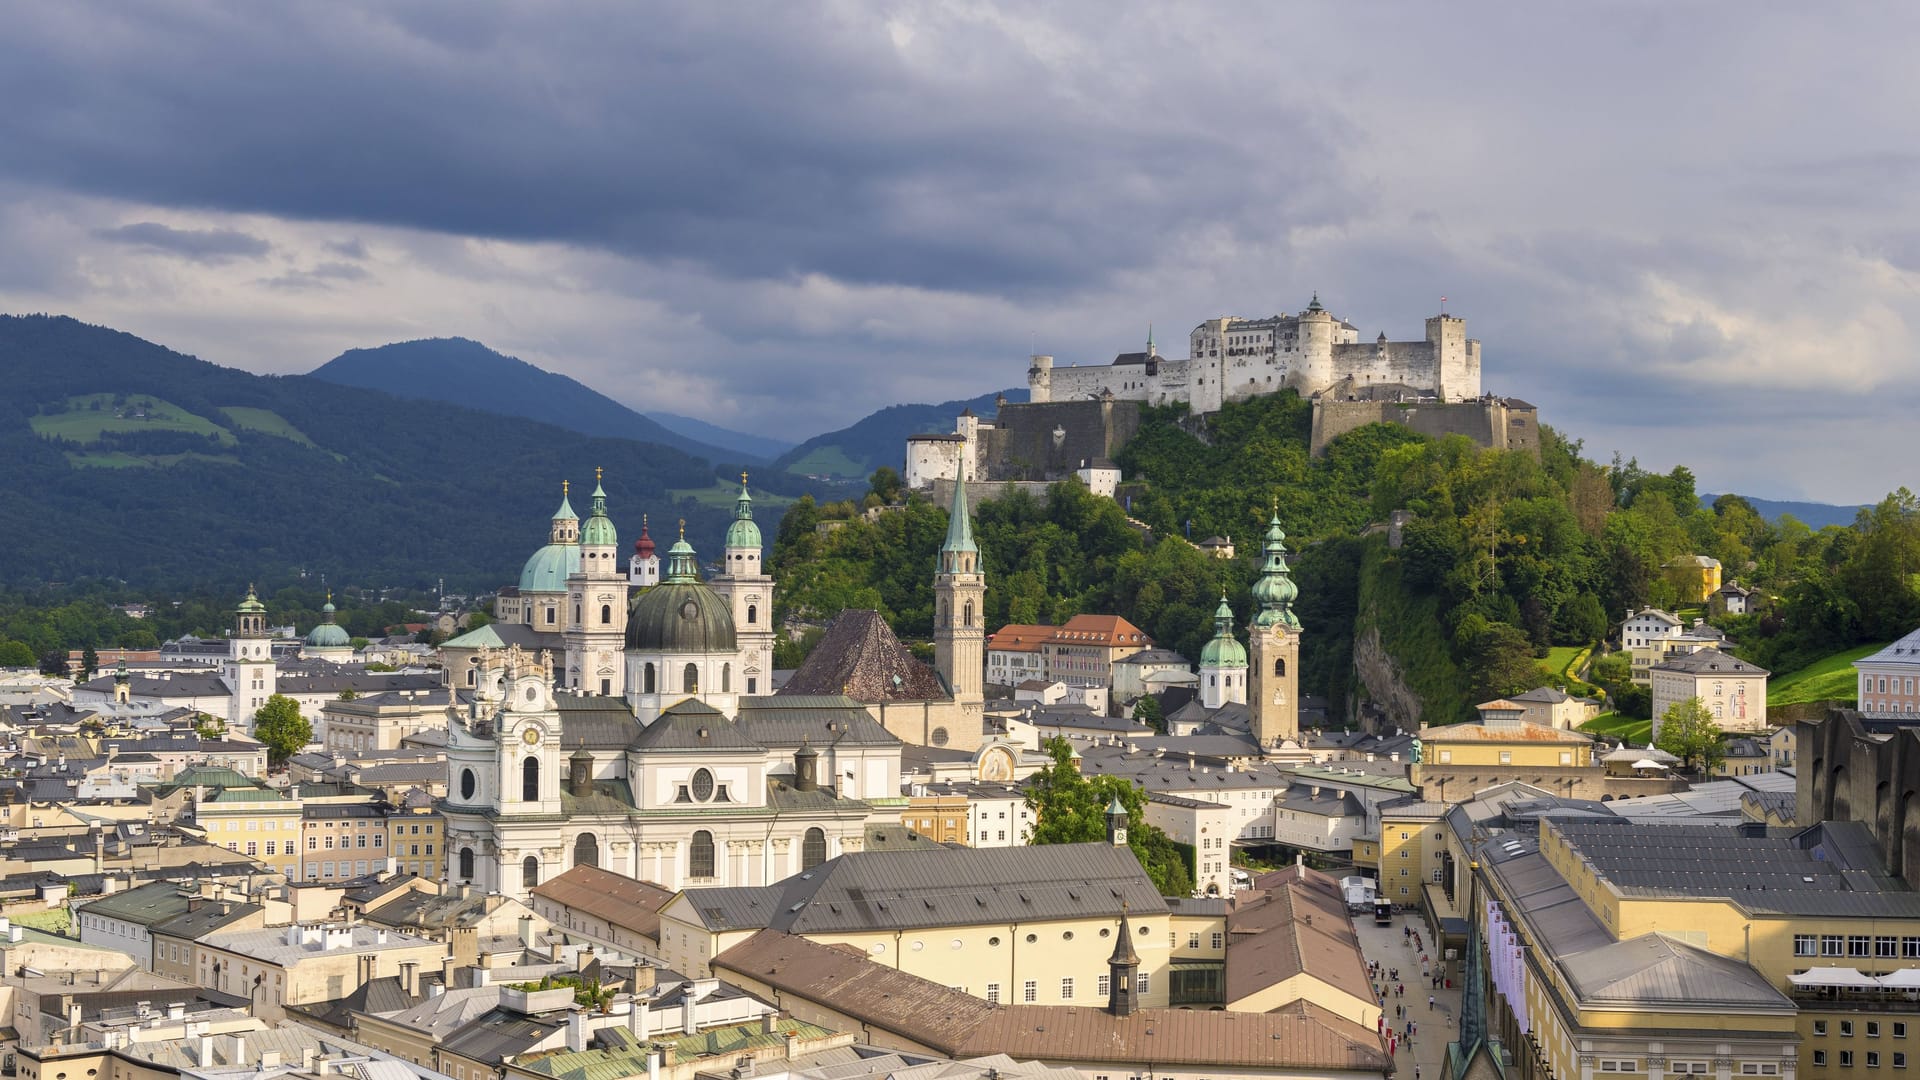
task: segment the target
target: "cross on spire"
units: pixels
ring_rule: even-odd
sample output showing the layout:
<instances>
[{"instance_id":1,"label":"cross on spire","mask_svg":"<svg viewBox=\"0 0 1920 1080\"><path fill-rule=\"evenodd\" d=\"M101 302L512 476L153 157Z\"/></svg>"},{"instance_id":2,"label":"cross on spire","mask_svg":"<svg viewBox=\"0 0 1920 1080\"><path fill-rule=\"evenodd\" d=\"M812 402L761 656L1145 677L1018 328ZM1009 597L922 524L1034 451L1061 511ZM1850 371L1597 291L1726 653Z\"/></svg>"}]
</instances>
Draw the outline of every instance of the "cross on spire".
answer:
<instances>
[{"instance_id":1,"label":"cross on spire","mask_svg":"<svg viewBox=\"0 0 1920 1080\"><path fill-rule=\"evenodd\" d=\"M601 481L603 477L603 469L600 467L596 467L595 474L596 472L596 481L597 483Z\"/></svg>"},{"instance_id":2,"label":"cross on spire","mask_svg":"<svg viewBox=\"0 0 1920 1080\"><path fill-rule=\"evenodd\" d=\"M680 518L678 523L679 529L679 539L684 542L685 518Z\"/></svg>"},{"instance_id":3,"label":"cross on spire","mask_svg":"<svg viewBox=\"0 0 1920 1080\"><path fill-rule=\"evenodd\" d=\"M567 498L570 494L570 481L564 478L562 482L563 488L563 499Z\"/></svg>"}]
</instances>

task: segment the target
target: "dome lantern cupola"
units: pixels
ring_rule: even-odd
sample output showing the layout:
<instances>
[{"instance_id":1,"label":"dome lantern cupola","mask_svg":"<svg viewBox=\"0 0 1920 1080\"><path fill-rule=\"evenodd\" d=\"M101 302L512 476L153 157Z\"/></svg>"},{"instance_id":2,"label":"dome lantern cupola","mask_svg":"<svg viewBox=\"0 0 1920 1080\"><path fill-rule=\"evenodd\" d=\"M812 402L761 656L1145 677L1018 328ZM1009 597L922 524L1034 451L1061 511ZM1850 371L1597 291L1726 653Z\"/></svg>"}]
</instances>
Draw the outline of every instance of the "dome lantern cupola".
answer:
<instances>
[{"instance_id":1,"label":"dome lantern cupola","mask_svg":"<svg viewBox=\"0 0 1920 1080\"><path fill-rule=\"evenodd\" d=\"M728 549L747 549L760 550L763 545L762 534L753 519L752 500L747 486L748 474L743 471L740 475L740 491L735 503L735 520L729 527L725 536L724 546Z\"/></svg>"},{"instance_id":2,"label":"dome lantern cupola","mask_svg":"<svg viewBox=\"0 0 1920 1080\"><path fill-rule=\"evenodd\" d=\"M1298 593L1298 587L1291 581L1286 560L1285 534L1281 527L1276 511L1270 521L1263 547L1264 554L1261 575L1252 588L1252 594L1261 607L1253 622L1256 627L1280 626L1298 630L1301 624L1290 608Z\"/></svg>"},{"instance_id":3,"label":"dome lantern cupola","mask_svg":"<svg viewBox=\"0 0 1920 1080\"><path fill-rule=\"evenodd\" d=\"M606 495L601 484L601 470L596 467L596 486L592 494L590 513L580 532L579 542L583 546L596 546L617 547L617 533L606 512Z\"/></svg>"}]
</instances>

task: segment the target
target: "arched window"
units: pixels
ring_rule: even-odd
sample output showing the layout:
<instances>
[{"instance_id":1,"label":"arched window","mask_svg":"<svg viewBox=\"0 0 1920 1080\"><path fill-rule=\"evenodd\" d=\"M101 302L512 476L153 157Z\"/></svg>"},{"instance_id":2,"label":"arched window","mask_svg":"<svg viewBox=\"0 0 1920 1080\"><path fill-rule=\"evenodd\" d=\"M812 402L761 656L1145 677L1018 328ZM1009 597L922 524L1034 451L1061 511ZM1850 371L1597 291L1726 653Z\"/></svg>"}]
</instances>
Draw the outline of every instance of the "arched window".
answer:
<instances>
[{"instance_id":1,"label":"arched window","mask_svg":"<svg viewBox=\"0 0 1920 1080\"><path fill-rule=\"evenodd\" d=\"M1209 684L1216 686L1218 685L1218 676L1209 676Z\"/></svg>"},{"instance_id":2,"label":"arched window","mask_svg":"<svg viewBox=\"0 0 1920 1080\"><path fill-rule=\"evenodd\" d=\"M722 693L731 693L731 688L730 680L731 670L730 663L723 663L721 674L721 684L720 689Z\"/></svg>"},{"instance_id":3,"label":"arched window","mask_svg":"<svg viewBox=\"0 0 1920 1080\"><path fill-rule=\"evenodd\" d=\"M1285 660L1283 657L1276 657L1274 663L1274 668L1273 673L1275 677L1284 677L1286 673Z\"/></svg>"},{"instance_id":4,"label":"arched window","mask_svg":"<svg viewBox=\"0 0 1920 1080\"><path fill-rule=\"evenodd\" d=\"M611 624L611 606L608 604L603 604L601 608L601 624L606 625Z\"/></svg>"},{"instance_id":5,"label":"arched window","mask_svg":"<svg viewBox=\"0 0 1920 1080\"><path fill-rule=\"evenodd\" d=\"M963 626L970 627L974 625L974 605L972 599L965 602L963 610Z\"/></svg>"},{"instance_id":6,"label":"arched window","mask_svg":"<svg viewBox=\"0 0 1920 1080\"><path fill-rule=\"evenodd\" d=\"M712 833L705 830L698 830L691 836L689 862L689 876L696 878L715 878L715 847Z\"/></svg>"},{"instance_id":7,"label":"arched window","mask_svg":"<svg viewBox=\"0 0 1920 1080\"><path fill-rule=\"evenodd\" d=\"M535 757L529 756L523 762L523 799L527 801L538 801L540 784L539 762Z\"/></svg>"},{"instance_id":8,"label":"arched window","mask_svg":"<svg viewBox=\"0 0 1920 1080\"><path fill-rule=\"evenodd\" d=\"M589 832L580 834L577 838L574 847L574 865L599 867L597 837Z\"/></svg>"},{"instance_id":9,"label":"arched window","mask_svg":"<svg viewBox=\"0 0 1920 1080\"><path fill-rule=\"evenodd\" d=\"M683 693L698 693L698 669L696 663L690 662L685 665L683 672Z\"/></svg>"},{"instance_id":10,"label":"arched window","mask_svg":"<svg viewBox=\"0 0 1920 1080\"><path fill-rule=\"evenodd\" d=\"M470 881L474 875L474 851L469 847L464 847L459 851L458 862L458 876L464 881Z\"/></svg>"},{"instance_id":11,"label":"arched window","mask_svg":"<svg viewBox=\"0 0 1920 1080\"><path fill-rule=\"evenodd\" d=\"M757 623L757 605L749 604L746 613L746 622L750 625Z\"/></svg>"},{"instance_id":12,"label":"arched window","mask_svg":"<svg viewBox=\"0 0 1920 1080\"><path fill-rule=\"evenodd\" d=\"M652 694L656 692L656 671L653 663L649 662L644 665L643 678L644 693Z\"/></svg>"},{"instance_id":13,"label":"arched window","mask_svg":"<svg viewBox=\"0 0 1920 1080\"><path fill-rule=\"evenodd\" d=\"M802 852L802 869L809 869L825 861L827 857L826 837L822 828L812 827L807 830L804 836Z\"/></svg>"},{"instance_id":14,"label":"arched window","mask_svg":"<svg viewBox=\"0 0 1920 1080\"><path fill-rule=\"evenodd\" d=\"M529 855L523 860L522 868L523 882L523 888L531 889L539 884L539 862L537 856Z\"/></svg>"}]
</instances>

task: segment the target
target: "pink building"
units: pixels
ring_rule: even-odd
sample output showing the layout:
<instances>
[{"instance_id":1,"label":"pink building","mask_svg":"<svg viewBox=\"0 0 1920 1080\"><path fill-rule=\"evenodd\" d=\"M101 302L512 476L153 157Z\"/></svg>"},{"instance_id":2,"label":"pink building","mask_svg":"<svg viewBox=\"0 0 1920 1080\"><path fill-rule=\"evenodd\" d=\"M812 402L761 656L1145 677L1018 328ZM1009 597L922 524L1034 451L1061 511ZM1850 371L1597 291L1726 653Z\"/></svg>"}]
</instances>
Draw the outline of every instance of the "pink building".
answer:
<instances>
[{"instance_id":1,"label":"pink building","mask_svg":"<svg viewBox=\"0 0 1920 1080\"><path fill-rule=\"evenodd\" d=\"M1913 715L1920 712L1920 630L1915 630L1876 653L1854 662L1858 677L1858 707L1861 712L1873 715Z\"/></svg>"}]
</instances>

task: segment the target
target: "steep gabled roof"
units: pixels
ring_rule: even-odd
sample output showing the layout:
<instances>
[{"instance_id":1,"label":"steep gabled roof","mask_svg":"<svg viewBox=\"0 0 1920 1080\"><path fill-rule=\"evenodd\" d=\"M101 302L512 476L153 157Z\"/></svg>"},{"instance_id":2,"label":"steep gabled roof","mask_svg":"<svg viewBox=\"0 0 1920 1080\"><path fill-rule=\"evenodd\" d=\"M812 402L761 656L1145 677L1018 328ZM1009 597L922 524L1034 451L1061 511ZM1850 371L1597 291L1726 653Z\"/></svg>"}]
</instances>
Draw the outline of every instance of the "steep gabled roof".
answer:
<instances>
[{"instance_id":1,"label":"steep gabled roof","mask_svg":"<svg viewBox=\"0 0 1920 1080\"><path fill-rule=\"evenodd\" d=\"M809 695L820 696L845 695L862 702L942 700L951 696L935 670L913 657L876 610L849 609L837 617L811 653L776 696Z\"/></svg>"}]
</instances>

